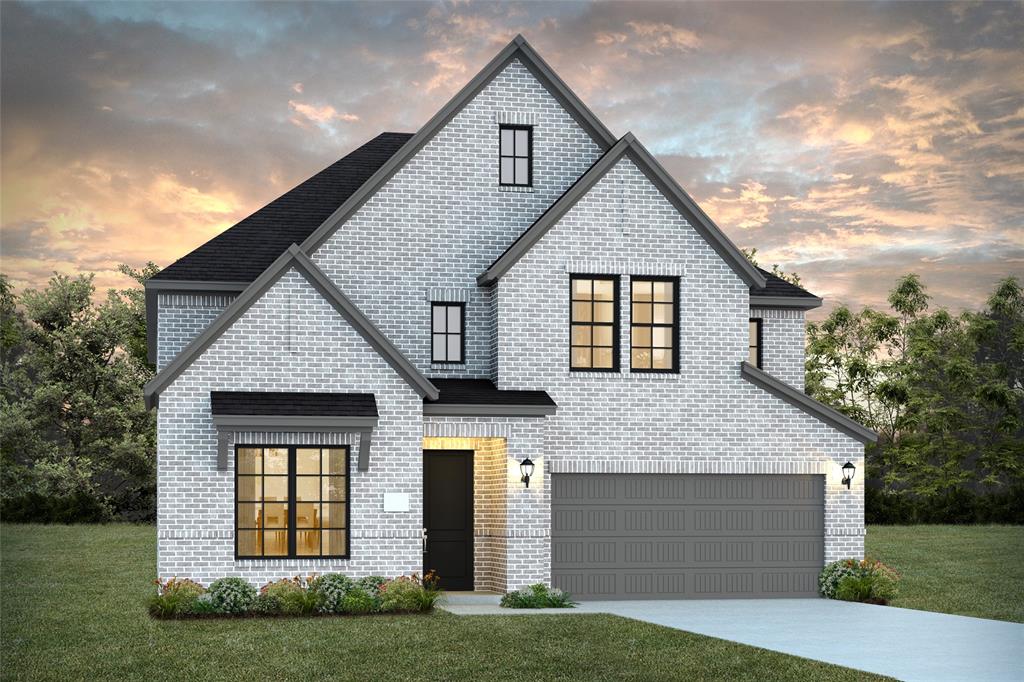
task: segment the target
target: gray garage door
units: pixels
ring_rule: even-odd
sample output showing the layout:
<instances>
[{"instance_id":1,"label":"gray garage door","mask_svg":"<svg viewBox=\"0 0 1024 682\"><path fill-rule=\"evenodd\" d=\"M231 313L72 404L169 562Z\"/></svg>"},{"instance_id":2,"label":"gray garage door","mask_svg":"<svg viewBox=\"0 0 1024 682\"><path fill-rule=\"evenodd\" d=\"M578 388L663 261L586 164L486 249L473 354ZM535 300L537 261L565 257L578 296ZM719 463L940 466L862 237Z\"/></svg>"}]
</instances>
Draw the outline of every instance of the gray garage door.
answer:
<instances>
[{"instance_id":1,"label":"gray garage door","mask_svg":"<svg viewBox=\"0 0 1024 682\"><path fill-rule=\"evenodd\" d=\"M817 595L816 579L823 563L824 477L815 475L657 475L559 474L552 475L552 583L582 599L809 597Z\"/></svg>"}]
</instances>

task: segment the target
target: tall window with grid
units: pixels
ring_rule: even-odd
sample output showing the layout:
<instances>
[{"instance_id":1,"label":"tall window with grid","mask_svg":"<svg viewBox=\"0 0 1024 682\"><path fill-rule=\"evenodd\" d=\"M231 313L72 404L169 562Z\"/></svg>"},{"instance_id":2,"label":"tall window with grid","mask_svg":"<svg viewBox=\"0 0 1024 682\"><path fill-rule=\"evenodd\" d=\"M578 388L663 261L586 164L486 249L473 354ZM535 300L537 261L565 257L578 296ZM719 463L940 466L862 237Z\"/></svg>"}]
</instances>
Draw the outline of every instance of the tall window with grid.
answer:
<instances>
[{"instance_id":1,"label":"tall window with grid","mask_svg":"<svg viewBox=\"0 0 1024 682\"><path fill-rule=\"evenodd\" d=\"M665 373L678 371L678 313L677 278L633 277L631 281L631 372L658 372Z\"/></svg>"},{"instance_id":2,"label":"tall window with grid","mask_svg":"<svg viewBox=\"0 0 1024 682\"><path fill-rule=\"evenodd\" d=\"M572 275L570 279L570 369L574 371L617 371L619 366L618 355L618 278L607 276Z\"/></svg>"}]
</instances>

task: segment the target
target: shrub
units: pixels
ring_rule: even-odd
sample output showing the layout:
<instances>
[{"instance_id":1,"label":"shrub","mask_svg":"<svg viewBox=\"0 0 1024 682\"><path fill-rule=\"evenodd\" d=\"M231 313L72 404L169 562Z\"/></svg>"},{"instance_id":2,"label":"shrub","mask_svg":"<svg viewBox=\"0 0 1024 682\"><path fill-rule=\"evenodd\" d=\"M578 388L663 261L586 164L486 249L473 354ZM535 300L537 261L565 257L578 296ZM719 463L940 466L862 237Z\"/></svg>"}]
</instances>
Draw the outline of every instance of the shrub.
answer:
<instances>
[{"instance_id":1,"label":"shrub","mask_svg":"<svg viewBox=\"0 0 1024 682\"><path fill-rule=\"evenodd\" d=\"M250 609L250 613L261 615L279 615L283 613L283 609L282 602L277 596L260 592Z\"/></svg>"},{"instance_id":2,"label":"shrub","mask_svg":"<svg viewBox=\"0 0 1024 682\"><path fill-rule=\"evenodd\" d=\"M568 608L574 607L576 603L572 600L569 594L557 588L549 588L541 582L521 589L517 591L508 592L502 597L500 605L506 608Z\"/></svg>"},{"instance_id":3,"label":"shrub","mask_svg":"<svg viewBox=\"0 0 1024 682\"><path fill-rule=\"evenodd\" d=\"M346 593L341 603L341 612L354 615L371 613L377 611L380 607L380 600L361 586L355 586Z\"/></svg>"},{"instance_id":4,"label":"shrub","mask_svg":"<svg viewBox=\"0 0 1024 682\"><path fill-rule=\"evenodd\" d=\"M209 589L212 603L219 613L232 614L241 614L247 612L256 600L258 591L246 581L239 577L225 577L213 582Z\"/></svg>"},{"instance_id":5,"label":"shrub","mask_svg":"<svg viewBox=\"0 0 1024 682\"><path fill-rule=\"evenodd\" d=\"M855 559L845 559L828 564L822 571L819 577L819 586L823 597L842 600L886 604L897 595L897 583L900 577L896 571L881 562L870 559L859 561Z\"/></svg>"},{"instance_id":6,"label":"shrub","mask_svg":"<svg viewBox=\"0 0 1024 682\"><path fill-rule=\"evenodd\" d=\"M865 520L867 524L985 524L989 523L1024 524L1024 484L1017 483L999 491L976 493L967 489L957 488L945 493L918 497L908 492L899 493L884 491L868 485L865 490Z\"/></svg>"},{"instance_id":7,"label":"shrub","mask_svg":"<svg viewBox=\"0 0 1024 682\"><path fill-rule=\"evenodd\" d=\"M212 597L208 591L199 596L197 600L192 605L190 615L201 616L213 615L218 613L217 608L213 602Z\"/></svg>"},{"instance_id":8,"label":"shrub","mask_svg":"<svg viewBox=\"0 0 1024 682\"><path fill-rule=\"evenodd\" d=\"M352 579L344 575L336 573L329 573L314 579L311 584L311 589L317 598L317 610L324 613L342 613L342 604L345 597L355 584Z\"/></svg>"},{"instance_id":9,"label":"shrub","mask_svg":"<svg viewBox=\"0 0 1024 682\"><path fill-rule=\"evenodd\" d=\"M264 585L260 591L260 596L268 597L262 608L270 608L276 605L280 613L287 615L303 615L311 613L316 610L320 597L319 593L310 587L316 579L311 578L305 579L298 576L290 579L283 579Z\"/></svg>"},{"instance_id":10,"label":"shrub","mask_svg":"<svg viewBox=\"0 0 1024 682\"><path fill-rule=\"evenodd\" d=\"M367 576L359 579L356 583L359 587L363 589L375 598L379 597L380 591L380 587L387 582L387 579L381 576Z\"/></svg>"},{"instance_id":11,"label":"shrub","mask_svg":"<svg viewBox=\"0 0 1024 682\"><path fill-rule=\"evenodd\" d=\"M174 577L165 582L158 579L154 582L158 587L158 593L150 598L148 605L148 609L151 615L162 618L167 618L190 614L195 611L195 604L206 591L202 585L187 579L178 579Z\"/></svg>"},{"instance_id":12,"label":"shrub","mask_svg":"<svg viewBox=\"0 0 1024 682\"><path fill-rule=\"evenodd\" d=\"M380 586L381 610L387 612L423 612L430 611L434 606L442 593L438 586L438 580L436 574L428 573L421 581L418 575L402 576L386 582Z\"/></svg>"}]
</instances>

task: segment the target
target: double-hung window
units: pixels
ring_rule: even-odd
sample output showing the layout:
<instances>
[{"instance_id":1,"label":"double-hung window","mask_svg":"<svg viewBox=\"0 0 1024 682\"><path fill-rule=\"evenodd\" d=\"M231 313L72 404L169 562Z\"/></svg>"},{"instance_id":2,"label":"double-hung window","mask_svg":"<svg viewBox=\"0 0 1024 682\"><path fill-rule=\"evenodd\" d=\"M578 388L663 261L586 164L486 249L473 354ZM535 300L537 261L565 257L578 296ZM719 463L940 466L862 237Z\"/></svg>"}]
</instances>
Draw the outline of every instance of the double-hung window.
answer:
<instances>
[{"instance_id":1,"label":"double-hung window","mask_svg":"<svg viewBox=\"0 0 1024 682\"><path fill-rule=\"evenodd\" d=\"M431 360L435 363L464 363L465 339L464 329L465 319L465 303L453 303L433 302L432 306L431 325Z\"/></svg>"},{"instance_id":2,"label":"double-hung window","mask_svg":"<svg viewBox=\"0 0 1024 682\"><path fill-rule=\"evenodd\" d=\"M618 276L572 275L570 279L570 369L574 371L617 371L619 366L618 353L619 322L618 307Z\"/></svg>"},{"instance_id":3,"label":"double-hung window","mask_svg":"<svg viewBox=\"0 0 1024 682\"><path fill-rule=\"evenodd\" d=\"M762 318L749 318L748 363L758 368L762 367Z\"/></svg>"},{"instance_id":4,"label":"double-hung window","mask_svg":"<svg viewBox=\"0 0 1024 682\"><path fill-rule=\"evenodd\" d=\"M513 125L501 125L499 129L499 184L503 186L532 186L533 182L532 172L533 168L533 130L531 126Z\"/></svg>"},{"instance_id":5,"label":"double-hung window","mask_svg":"<svg viewBox=\"0 0 1024 682\"><path fill-rule=\"evenodd\" d=\"M238 445L236 449L236 558L349 558L349 452L347 446L313 447Z\"/></svg>"},{"instance_id":6,"label":"double-hung window","mask_svg":"<svg viewBox=\"0 0 1024 682\"><path fill-rule=\"evenodd\" d=\"M677 279L670 277L632 277L631 282L631 372L669 373L678 371L678 310Z\"/></svg>"}]
</instances>

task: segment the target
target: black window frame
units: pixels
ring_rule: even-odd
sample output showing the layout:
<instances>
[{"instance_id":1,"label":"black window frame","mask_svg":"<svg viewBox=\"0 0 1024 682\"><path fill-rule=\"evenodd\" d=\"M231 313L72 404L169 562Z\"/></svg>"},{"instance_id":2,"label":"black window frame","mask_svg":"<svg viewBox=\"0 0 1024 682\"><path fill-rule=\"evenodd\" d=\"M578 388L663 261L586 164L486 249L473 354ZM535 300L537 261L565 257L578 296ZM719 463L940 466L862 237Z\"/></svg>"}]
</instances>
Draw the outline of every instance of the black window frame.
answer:
<instances>
[{"instance_id":1,"label":"black window frame","mask_svg":"<svg viewBox=\"0 0 1024 682\"><path fill-rule=\"evenodd\" d=\"M620 283L621 277L617 275L577 273L572 273L569 278L568 307L568 330L569 368L571 372L592 372L619 373L621 368L620 357L621 352L620 343L621 328L620 323L621 311ZM594 280L611 281L613 285L613 311L612 334L612 367L608 368L582 367L574 367L572 358L574 345L572 337L573 317L573 300L574 283L579 280ZM595 323L592 318L589 325L606 326L610 323ZM593 364L593 337L591 337L591 364ZM593 298L591 304L591 319L593 316ZM580 324L589 324L585 322Z\"/></svg>"},{"instance_id":2,"label":"black window frame","mask_svg":"<svg viewBox=\"0 0 1024 682\"><path fill-rule=\"evenodd\" d=\"M431 301L429 322L430 332L429 340L431 364L466 365L466 302ZM433 323L434 315L434 308L442 305L444 308L457 307L460 309L460 360L436 360L433 353L434 347L433 341L434 335L438 333L434 331ZM446 331L442 333L446 338L445 349L447 357L447 337L456 335ZM447 327L447 309L445 317Z\"/></svg>"},{"instance_id":3,"label":"black window frame","mask_svg":"<svg viewBox=\"0 0 1024 682\"><path fill-rule=\"evenodd\" d=\"M630 373L673 374L679 374L679 332L680 328L679 313L679 276L659 276L638 275L630 277L630 344ZM653 322L653 300L652 303L652 321L648 323L638 323L634 321L633 308L634 302L633 298L634 282L667 282L672 284L672 312L673 320L670 325ZM670 327L672 339L672 368L653 368L653 355L650 368L634 368L632 355L633 349L633 330L635 326L649 327L652 331L653 338L653 328L661 328Z\"/></svg>"},{"instance_id":4,"label":"black window frame","mask_svg":"<svg viewBox=\"0 0 1024 682\"><path fill-rule=\"evenodd\" d=\"M749 336L749 323L748 326L748 347L747 360L749 363L750 349L756 347L756 363L755 367L759 369L763 369L763 318L757 317L750 317L748 322L756 324L756 346L750 345Z\"/></svg>"},{"instance_id":5,"label":"black window frame","mask_svg":"<svg viewBox=\"0 0 1024 682\"><path fill-rule=\"evenodd\" d=\"M304 445L235 443L234 498L234 554L236 560L255 560L278 561L301 560L327 560L350 559L351 552L351 445L320 445L312 444ZM244 448L257 449L286 449L288 453L288 502L288 555L244 555L239 553L239 450ZM343 503L345 510L345 543L346 553L339 555L322 555L296 554L297 512L296 493L297 483L296 450L301 449L315 449L345 449L345 499ZM323 466L321 457L321 472L318 477L323 478ZM260 473L260 478L266 477L266 473ZM244 527L240 530L258 530ZM321 532L332 529L320 528ZM266 504L265 500L261 500L261 504Z\"/></svg>"},{"instance_id":6,"label":"black window frame","mask_svg":"<svg viewBox=\"0 0 1024 682\"><path fill-rule=\"evenodd\" d=\"M499 186L506 187L533 187L533 161L534 157L533 136L533 125L511 124L499 124L498 147L498 162L497 166ZM515 154L515 134L513 134L513 155L507 155L502 154L501 142L503 130L526 130L528 134L527 165L527 180L526 184L517 182L507 183L503 181L501 171L502 159L507 158L513 159L513 181L516 176L515 167L515 159L525 158Z\"/></svg>"}]
</instances>

